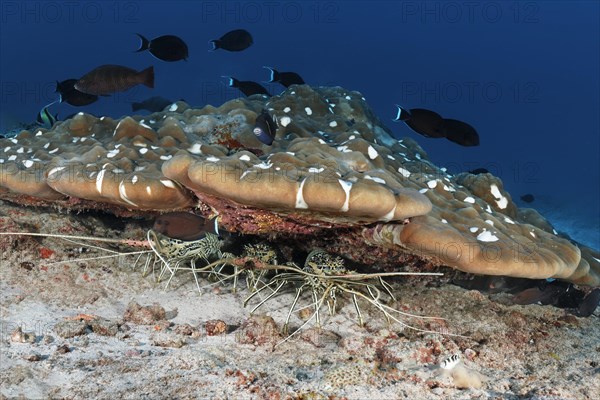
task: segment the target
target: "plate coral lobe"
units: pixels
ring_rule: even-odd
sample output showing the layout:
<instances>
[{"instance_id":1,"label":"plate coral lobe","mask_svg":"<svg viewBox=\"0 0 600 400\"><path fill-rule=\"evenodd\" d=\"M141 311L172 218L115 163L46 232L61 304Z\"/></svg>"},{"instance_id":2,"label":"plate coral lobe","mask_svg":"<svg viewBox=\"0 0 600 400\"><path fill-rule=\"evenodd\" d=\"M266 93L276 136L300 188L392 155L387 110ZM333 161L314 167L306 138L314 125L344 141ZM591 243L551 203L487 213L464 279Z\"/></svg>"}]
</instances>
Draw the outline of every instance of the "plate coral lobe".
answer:
<instances>
[{"instance_id":1,"label":"plate coral lobe","mask_svg":"<svg viewBox=\"0 0 600 400\"><path fill-rule=\"evenodd\" d=\"M396 266L411 260L425 260L432 265L446 265L466 272L541 279L552 277L592 286L600 285L599 251L581 246L557 235L550 224L533 209L518 209L498 178L489 173L452 175L431 163L423 149L410 139L396 140L368 106L361 94L341 88L294 86L269 99L259 96L232 100L218 107L208 106L196 110L179 101L162 112L116 120L80 113L70 120L57 123L51 130L24 131L12 139L0 139L0 198L30 205L55 205L72 209L106 209L118 215L143 215L195 209L206 216L217 214L222 228L240 233L268 235L275 240L295 237L299 246L320 247L335 253L343 253L362 263ZM273 145L265 146L253 135L254 122L263 109L268 110L279 126Z\"/></svg>"}]
</instances>

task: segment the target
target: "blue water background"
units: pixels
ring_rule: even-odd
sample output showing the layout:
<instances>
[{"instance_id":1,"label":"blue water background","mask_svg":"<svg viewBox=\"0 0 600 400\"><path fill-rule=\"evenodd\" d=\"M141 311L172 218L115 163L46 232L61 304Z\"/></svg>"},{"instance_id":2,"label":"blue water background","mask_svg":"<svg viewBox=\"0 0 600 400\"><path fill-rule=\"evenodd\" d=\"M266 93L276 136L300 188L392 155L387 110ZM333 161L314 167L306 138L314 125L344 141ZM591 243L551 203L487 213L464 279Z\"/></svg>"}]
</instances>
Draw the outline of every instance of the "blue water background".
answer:
<instances>
[{"instance_id":1,"label":"blue water background","mask_svg":"<svg viewBox=\"0 0 600 400\"><path fill-rule=\"evenodd\" d=\"M65 1L1 1L0 6L0 130L8 129L16 121L32 121L40 108L55 99L54 81L78 77L101 64L120 64L140 69L153 65L157 74L155 89L140 87L102 99L91 106L76 108L62 103L51 108L63 116L80 111L117 117L131 113L130 104L156 94L175 100L181 98L195 106L218 105L241 94L224 86L221 75L231 75L244 80L264 81L269 77L264 65L300 73L310 85L337 85L362 92L373 109L397 137L409 136L417 140L435 163L455 173L483 166L500 177L520 206L526 206L517 198L531 192L537 199L532 205L550 218L557 228L587 244L600 249L600 1L496 1L482 2L424 1L271 1L267 2L211 1ZM396 111L394 104L433 109L445 117L464 120L475 126L481 137L481 147L465 148L441 139L427 139L416 134L403 125L391 121ZM168 63L155 59L148 53L134 53L139 44L136 31L150 38L165 34L177 34L188 43L191 55L187 62ZM255 44L243 53L209 52L209 40L235 28L245 28L253 33ZM268 83L270 92L279 93L283 87Z\"/></svg>"}]
</instances>

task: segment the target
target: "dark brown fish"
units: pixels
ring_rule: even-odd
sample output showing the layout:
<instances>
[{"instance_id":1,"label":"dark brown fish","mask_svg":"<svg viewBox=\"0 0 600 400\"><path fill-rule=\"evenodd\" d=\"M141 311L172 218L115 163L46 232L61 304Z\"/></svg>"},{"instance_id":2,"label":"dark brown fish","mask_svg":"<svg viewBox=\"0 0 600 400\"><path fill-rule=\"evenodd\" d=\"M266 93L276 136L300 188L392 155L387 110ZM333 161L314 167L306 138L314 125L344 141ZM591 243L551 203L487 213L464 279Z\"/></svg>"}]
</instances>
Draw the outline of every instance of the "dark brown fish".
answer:
<instances>
[{"instance_id":1,"label":"dark brown fish","mask_svg":"<svg viewBox=\"0 0 600 400\"><path fill-rule=\"evenodd\" d=\"M125 91L139 84L152 88L154 87L154 70L152 66L140 72L124 66L114 65L103 65L91 71L78 80L74 87L77 91L93 95L106 95L121 91Z\"/></svg>"},{"instance_id":2,"label":"dark brown fish","mask_svg":"<svg viewBox=\"0 0 600 400\"><path fill-rule=\"evenodd\" d=\"M213 219L209 220L195 214L186 212L172 212L161 215L156 218L152 229L157 232L174 239L178 239L186 241L191 241L203 238L207 232L211 233L218 234L217 221Z\"/></svg>"},{"instance_id":3,"label":"dark brown fish","mask_svg":"<svg viewBox=\"0 0 600 400\"><path fill-rule=\"evenodd\" d=\"M550 286L543 289L536 287L527 289L515 295L512 300L513 300L514 304L523 305L541 303L542 305L555 304L557 297L564 291L560 288Z\"/></svg>"}]
</instances>

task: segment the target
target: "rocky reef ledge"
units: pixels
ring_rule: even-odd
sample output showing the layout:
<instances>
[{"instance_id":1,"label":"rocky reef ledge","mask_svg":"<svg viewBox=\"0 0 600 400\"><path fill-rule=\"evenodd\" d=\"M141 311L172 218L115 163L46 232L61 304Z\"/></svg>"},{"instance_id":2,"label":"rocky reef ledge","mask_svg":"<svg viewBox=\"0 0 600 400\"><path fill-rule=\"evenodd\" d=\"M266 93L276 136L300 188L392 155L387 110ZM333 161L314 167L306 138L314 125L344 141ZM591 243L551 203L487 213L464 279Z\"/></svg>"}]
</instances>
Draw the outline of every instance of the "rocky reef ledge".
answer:
<instances>
[{"instance_id":1,"label":"rocky reef ledge","mask_svg":"<svg viewBox=\"0 0 600 400\"><path fill-rule=\"evenodd\" d=\"M600 285L600 253L558 235L549 223L533 209L517 209L499 178L489 174L450 174L430 162L424 150L411 139L396 140L376 116L360 93L337 87L312 87L294 85L278 96L235 99L216 108L210 105L196 110L181 101L148 116L131 116L117 120L80 113L70 120L56 123L51 130L24 131L12 139L0 139L0 199L27 205L54 206L71 210L102 209L121 216L150 215L176 210L188 210L204 216L218 216L221 227L232 232L268 236L271 240L291 242L306 248L320 247L366 264L394 267L424 259L428 264L448 266L471 273L532 278L557 278L584 285ZM252 134L256 118L266 108L279 125L273 146L265 146Z\"/></svg>"}]
</instances>

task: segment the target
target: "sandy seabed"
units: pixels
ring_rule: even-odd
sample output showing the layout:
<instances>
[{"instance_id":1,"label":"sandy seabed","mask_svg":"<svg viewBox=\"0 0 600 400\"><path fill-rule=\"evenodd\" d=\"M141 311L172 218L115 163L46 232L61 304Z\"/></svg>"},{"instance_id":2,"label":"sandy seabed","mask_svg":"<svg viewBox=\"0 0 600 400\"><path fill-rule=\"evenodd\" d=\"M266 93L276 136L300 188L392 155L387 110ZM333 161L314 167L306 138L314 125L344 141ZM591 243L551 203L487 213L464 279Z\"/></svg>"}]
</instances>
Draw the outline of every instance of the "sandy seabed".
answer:
<instances>
[{"instance_id":1,"label":"sandy seabed","mask_svg":"<svg viewBox=\"0 0 600 400\"><path fill-rule=\"evenodd\" d=\"M135 256L85 260L93 257L115 255L116 247L89 242L5 235L0 238L0 398L144 399L173 398L268 399L600 399L600 325L598 311L589 318L578 318L561 309L539 305L511 306L508 295L488 295L447 284L447 277L390 279L398 302L389 305L408 313L442 317L446 320L404 319L408 324L441 333L421 334L396 324L388 325L382 314L372 306L361 305L367 326L359 328L352 301L341 299L338 313L331 318L324 307L322 329L316 329L313 319L289 339L279 333L293 299L293 292L275 296L251 316L251 305L242 307L248 292L243 285L235 293L230 285L215 285L203 278L199 283L206 286L200 294L190 273L177 275L167 289L151 274L142 277L140 264L134 268ZM139 220L122 220L97 214L70 214L53 210L24 209L0 201L0 232L42 232L102 237L143 239L150 222ZM451 370L440 369L440 362L453 354L460 354L461 362ZM305 323L297 312L291 322L292 331Z\"/></svg>"}]
</instances>

